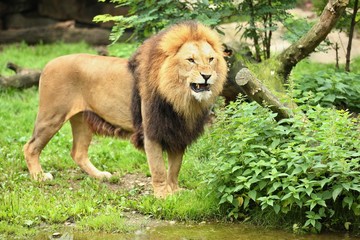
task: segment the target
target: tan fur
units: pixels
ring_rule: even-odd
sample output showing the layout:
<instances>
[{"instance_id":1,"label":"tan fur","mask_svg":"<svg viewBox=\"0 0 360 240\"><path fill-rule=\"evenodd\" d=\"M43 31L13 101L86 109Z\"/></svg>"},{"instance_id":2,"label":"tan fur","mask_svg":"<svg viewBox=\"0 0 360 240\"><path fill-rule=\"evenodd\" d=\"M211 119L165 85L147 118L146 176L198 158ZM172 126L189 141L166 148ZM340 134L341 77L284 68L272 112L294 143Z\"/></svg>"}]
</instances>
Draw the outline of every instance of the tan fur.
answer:
<instances>
[{"instance_id":1,"label":"tan fur","mask_svg":"<svg viewBox=\"0 0 360 240\"><path fill-rule=\"evenodd\" d=\"M141 112L144 130L144 146L152 176L152 180L155 196L163 197L178 190L178 176L184 151L168 152L168 159L169 163L167 172L164 164L161 143L149 138L147 130L151 124L148 113L151 107L153 94L158 94L173 106L175 111L184 118L189 129L194 128L198 117L209 108L221 91L226 77L227 70L225 61L222 56L221 44L215 32L200 24L196 24L196 34L185 24L179 24L149 39L140 47L134 57L139 64L137 74L133 76L128 67L128 61L124 59L80 54L64 56L51 61L45 68L41 76L39 92L39 109L32 137L23 148L30 174L34 179L41 180L52 179L52 174L44 173L39 162L39 155L47 143L66 121L70 120L73 134L73 146L71 155L77 164L90 175L97 178L109 178L111 173L99 171L90 161L87 154L93 131L103 132L114 131L106 135L121 136L129 136L134 130L133 121L131 111L131 99L134 83L134 78L138 77L139 90L141 98ZM201 74L210 75L211 91L203 94L196 94L190 88L190 83L200 83L204 80ZM143 73L149 74L147 79L142 79ZM193 58L197 63L190 63L188 58ZM149 66L149 58L154 59ZM94 112L98 116L91 116ZM88 121L95 123L89 125Z\"/></svg>"},{"instance_id":2,"label":"tan fur","mask_svg":"<svg viewBox=\"0 0 360 240\"><path fill-rule=\"evenodd\" d=\"M33 132L32 138L24 147L25 158L32 178L40 180L53 179L50 173L44 173L39 162L39 156L42 150L55 133L59 130L66 121L70 120L73 133L73 147L71 155L78 165L91 176L99 178L107 177L111 176L110 173L99 171L92 165L87 156L88 147L93 134L86 121L86 111L90 111L95 113L107 122L122 129L126 132L132 133L133 129L130 107L131 103L131 96L133 85L133 78L127 67L128 63L127 59L122 59L84 54L75 54L57 58L48 63L42 72L39 85L39 109Z\"/></svg>"}]
</instances>

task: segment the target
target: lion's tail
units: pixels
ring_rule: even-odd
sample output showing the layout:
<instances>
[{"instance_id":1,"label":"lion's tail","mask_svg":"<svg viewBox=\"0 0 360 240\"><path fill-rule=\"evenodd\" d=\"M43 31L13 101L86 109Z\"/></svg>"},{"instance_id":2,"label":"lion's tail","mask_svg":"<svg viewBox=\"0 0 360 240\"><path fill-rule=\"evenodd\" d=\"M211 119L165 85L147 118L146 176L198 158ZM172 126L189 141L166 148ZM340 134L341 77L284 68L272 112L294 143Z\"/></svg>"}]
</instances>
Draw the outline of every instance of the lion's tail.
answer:
<instances>
[{"instance_id":1,"label":"lion's tail","mask_svg":"<svg viewBox=\"0 0 360 240\"><path fill-rule=\"evenodd\" d=\"M100 135L114 137L123 138L127 138L129 137L131 133L119 127L113 125L102 118L93 112L89 111L85 111L83 114L85 119L93 133Z\"/></svg>"}]
</instances>

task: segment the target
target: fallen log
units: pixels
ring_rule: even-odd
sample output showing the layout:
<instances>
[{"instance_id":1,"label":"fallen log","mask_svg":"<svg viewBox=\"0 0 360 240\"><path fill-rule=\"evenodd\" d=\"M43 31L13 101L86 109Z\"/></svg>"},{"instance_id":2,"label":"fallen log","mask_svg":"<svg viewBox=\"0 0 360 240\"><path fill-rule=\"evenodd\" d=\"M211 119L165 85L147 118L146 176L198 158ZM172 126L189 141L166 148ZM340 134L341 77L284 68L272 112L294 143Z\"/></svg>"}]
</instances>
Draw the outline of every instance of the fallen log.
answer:
<instances>
[{"instance_id":1,"label":"fallen log","mask_svg":"<svg viewBox=\"0 0 360 240\"><path fill-rule=\"evenodd\" d=\"M245 93L249 99L255 101L262 106L271 109L275 113L277 113L276 120L279 120L292 117L292 113L290 109L283 104L281 102L264 84L262 84L260 80L253 76L252 72L247 68L243 68L236 74L235 81L241 91Z\"/></svg>"},{"instance_id":2,"label":"fallen log","mask_svg":"<svg viewBox=\"0 0 360 240\"><path fill-rule=\"evenodd\" d=\"M39 80L41 72L40 70L29 69L23 68L13 63L9 62L6 67L12 70L17 74L9 77L0 76L0 87L6 87L4 88L10 87L22 89L24 88L28 88L33 86L38 85Z\"/></svg>"},{"instance_id":3,"label":"fallen log","mask_svg":"<svg viewBox=\"0 0 360 240\"><path fill-rule=\"evenodd\" d=\"M107 45L111 43L108 38L110 31L106 29L96 28L75 28L75 21L68 21L42 27L36 27L21 29L15 29L0 31L0 44L5 44L23 41L29 44L37 44L40 42L47 43L51 43L61 41L70 43L83 41L91 45Z\"/></svg>"}]
</instances>

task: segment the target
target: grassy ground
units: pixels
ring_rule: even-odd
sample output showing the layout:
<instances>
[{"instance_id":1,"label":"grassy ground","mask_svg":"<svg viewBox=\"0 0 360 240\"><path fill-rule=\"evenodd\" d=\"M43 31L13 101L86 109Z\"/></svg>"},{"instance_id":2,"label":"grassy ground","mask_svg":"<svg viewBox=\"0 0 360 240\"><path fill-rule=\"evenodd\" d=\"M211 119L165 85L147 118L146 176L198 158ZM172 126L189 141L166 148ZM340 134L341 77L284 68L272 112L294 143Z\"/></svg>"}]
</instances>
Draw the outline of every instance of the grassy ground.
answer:
<instances>
[{"instance_id":1,"label":"grassy ground","mask_svg":"<svg viewBox=\"0 0 360 240\"><path fill-rule=\"evenodd\" d=\"M75 226L75 230L82 231L128 232L140 226L143 222L130 223L123 217L126 212L135 211L159 218L177 220L202 220L212 218L218 215L217 201L213 196L209 196L205 190L196 190L199 180L198 174L202 162L191 159L197 154L195 149L186 155L180 178L180 184L189 190L180 195L171 197L165 200L154 199L151 195L148 177L149 173L145 155L137 150L128 142L109 138L95 137L89 152L93 163L100 169L114 173L114 177L108 182L103 182L92 179L82 172L71 159L70 152L72 141L70 125L66 124L53 138L44 150L41 156L41 163L45 171L49 171L56 177L53 181L38 183L30 180L22 151L22 147L30 137L37 112L38 98L37 87L24 90L0 89L0 233L0 238L14 236L21 237L33 235L45 229L57 229L65 224ZM58 56L77 52L96 53L94 49L83 43L75 44L67 44L60 43L49 45L40 45L33 47L22 44L3 46L0 61L0 76L13 74L4 68L9 60L27 68L42 68L50 60ZM109 47L110 54L125 57L129 56L135 49L134 45L120 45ZM124 174L126 179L130 177L135 178L135 184L125 187L123 179Z\"/></svg>"}]
</instances>

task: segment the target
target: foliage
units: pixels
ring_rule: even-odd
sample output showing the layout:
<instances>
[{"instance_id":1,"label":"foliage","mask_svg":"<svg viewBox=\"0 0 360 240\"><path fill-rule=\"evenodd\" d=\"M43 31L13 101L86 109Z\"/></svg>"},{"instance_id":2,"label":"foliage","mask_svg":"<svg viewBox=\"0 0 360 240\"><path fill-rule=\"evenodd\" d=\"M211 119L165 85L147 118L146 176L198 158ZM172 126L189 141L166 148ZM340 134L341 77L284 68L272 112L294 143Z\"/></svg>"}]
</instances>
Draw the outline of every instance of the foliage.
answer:
<instances>
[{"instance_id":1,"label":"foliage","mask_svg":"<svg viewBox=\"0 0 360 240\"><path fill-rule=\"evenodd\" d=\"M335 106L339 108L352 110L353 111L360 112L360 83L359 85L360 74L336 71L333 69L328 69L309 74L305 74L295 79L294 90L294 97L299 99L298 102L314 105L321 105L327 107Z\"/></svg>"},{"instance_id":2,"label":"foliage","mask_svg":"<svg viewBox=\"0 0 360 240\"><path fill-rule=\"evenodd\" d=\"M184 20L190 20L195 19L200 21L207 25L214 26L219 23L225 18L229 17L232 13L230 10L232 3L217 0L211 1L204 0L196 1L182 1L162 0L158 1L152 0L143 1L135 0L128 1L120 0L109 0L118 6L118 7L125 6L129 7L129 16L112 16L108 14L95 16L94 21L97 22L104 22L113 21L114 23L110 37L111 41L115 42L119 39L126 29L130 29L134 28L134 36L141 40L146 38L161 30L168 25ZM107 0L100 0L100 2L104 2Z\"/></svg>"},{"instance_id":3,"label":"foliage","mask_svg":"<svg viewBox=\"0 0 360 240\"><path fill-rule=\"evenodd\" d=\"M290 14L285 11L292 8L295 6L296 1L292 0L280 1L276 0L264 1L259 1L247 0L238 4L236 8L238 13L241 12L242 15L249 16L249 23L245 25L243 37L247 38L252 39L254 44L255 50L255 59L260 62L262 58L266 59L270 58L270 52L272 32L276 31L278 27L277 22L283 22L287 19L292 18Z\"/></svg>"},{"instance_id":4,"label":"foliage","mask_svg":"<svg viewBox=\"0 0 360 240\"><path fill-rule=\"evenodd\" d=\"M358 121L349 117L347 112L323 108L318 106L306 108L308 120L304 121L300 114L291 119L284 120L277 122L273 120L274 115L267 110L260 107L255 103L247 103L240 100L229 105L220 115L219 119L211 133L211 141L203 149L211 149L209 154L211 171L204 171L206 181L219 196L219 204L228 211L228 216L234 218L242 218L254 216L256 212L269 213L273 216L278 216L279 221L286 224L297 223L303 229L320 231L324 226L342 229L345 222L351 222L355 228L359 226L360 204L360 171L359 167L360 159L360 142Z\"/></svg>"}]
</instances>

